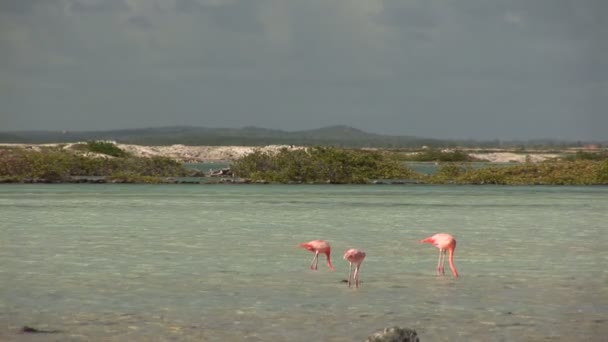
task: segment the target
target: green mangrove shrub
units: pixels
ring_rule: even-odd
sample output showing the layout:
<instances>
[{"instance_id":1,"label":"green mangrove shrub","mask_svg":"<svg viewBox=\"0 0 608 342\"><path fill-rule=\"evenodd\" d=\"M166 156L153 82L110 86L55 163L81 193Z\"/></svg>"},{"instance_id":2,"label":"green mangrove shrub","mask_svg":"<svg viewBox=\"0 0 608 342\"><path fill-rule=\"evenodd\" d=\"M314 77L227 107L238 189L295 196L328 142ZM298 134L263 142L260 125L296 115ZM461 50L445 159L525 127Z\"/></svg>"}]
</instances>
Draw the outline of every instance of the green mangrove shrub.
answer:
<instances>
[{"instance_id":1,"label":"green mangrove shrub","mask_svg":"<svg viewBox=\"0 0 608 342\"><path fill-rule=\"evenodd\" d=\"M593 152L577 151L576 153L572 154L568 154L563 157L563 159L569 161L590 160L601 161L608 160L608 152L604 151L600 152Z\"/></svg>"},{"instance_id":2,"label":"green mangrove shrub","mask_svg":"<svg viewBox=\"0 0 608 342\"><path fill-rule=\"evenodd\" d=\"M388 179L407 178L413 176L414 172L405 166L397 159L388 157L376 151L351 150L332 147L313 147L306 149L291 150L284 148L275 153L256 151L237 160L230 167L236 176L257 181L262 180L280 183L332 183L336 184L357 183L366 183L373 179Z\"/></svg>"},{"instance_id":3,"label":"green mangrove shrub","mask_svg":"<svg viewBox=\"0 0 608 342\"><path fill-rule=\"evenodd\" d=\"M0 151L0 177L7 178L61 180L74 176L111 176L117 174L133 174L142 176L171 177L189 176L191 172L178 162L171 159L162 157L144 158L135 157L115 158L96 158L86 157L69 151L61 150L36 151L30 150L15 149Z\"/></svg>"},{"instance_id":4,"label":"green mangrove shrub","mask_svg":"<svg viewBox=\"0 0 608 342\"><path fill-rule=\"evenodd\" d=\"M596 180L597 184L608 184L608 160L603 162L599 165L596 175Z\"/></svg>"},{"instance_id":5,"label":"green mangrove shrub","mask_svg":"<svg viewBox=\"0 0 608 342\"><path fill-rule=\"evenodd\" d=\"M467 169L463 171L445 178L431 177L430 182L437 183L443 183L447 181L459 184L494 184L517 185L591 185L608 184L608 161L601 161L581 160L577 161L548 162L540 163L526 163L509 166L497 167L493 166L477 169Z\"/></svg>"},{"instance_id":6,"label":"green mangrove shrub","mask_svg":"<svg viewBox=\"0 0 608 342\"><path fill-rule=\"evenodd\" d=\"M106 141L88 141L86 144L86 149L90 152L102 154L115 157L126 157L128 154L113 143Z\"/></svg>"}]
</instances>

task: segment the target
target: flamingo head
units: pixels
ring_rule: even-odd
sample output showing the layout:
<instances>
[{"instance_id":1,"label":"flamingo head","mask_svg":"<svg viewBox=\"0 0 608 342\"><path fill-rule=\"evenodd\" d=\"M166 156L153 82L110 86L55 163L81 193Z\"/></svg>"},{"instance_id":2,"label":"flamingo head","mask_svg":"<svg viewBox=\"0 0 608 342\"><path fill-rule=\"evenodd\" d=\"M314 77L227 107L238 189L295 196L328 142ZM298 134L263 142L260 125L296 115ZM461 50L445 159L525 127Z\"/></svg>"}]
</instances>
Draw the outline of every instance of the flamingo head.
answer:
<instances>
[{"instance_id":1,"label":"flamingo head","mask_svg":"<svg viewBox=\"0 0 608 342\"><path fill-rule=\"evenodd\" d=\"M433 244L435 241L433 237L428 237L426 238L418 241L421 243L429 243Z\"/></svg>"},{"instance_id":2,"label":"flamingo head","mask_svg":"<svg viewBox=\"0 0 608 342\"><path fill-rule=\"evenodd\" d=\"M303 248L311 252L315 252L315 250L313 246L312 246L308 243L301 243L297 245L296 248Z\"/></svg>"}]
</instances>

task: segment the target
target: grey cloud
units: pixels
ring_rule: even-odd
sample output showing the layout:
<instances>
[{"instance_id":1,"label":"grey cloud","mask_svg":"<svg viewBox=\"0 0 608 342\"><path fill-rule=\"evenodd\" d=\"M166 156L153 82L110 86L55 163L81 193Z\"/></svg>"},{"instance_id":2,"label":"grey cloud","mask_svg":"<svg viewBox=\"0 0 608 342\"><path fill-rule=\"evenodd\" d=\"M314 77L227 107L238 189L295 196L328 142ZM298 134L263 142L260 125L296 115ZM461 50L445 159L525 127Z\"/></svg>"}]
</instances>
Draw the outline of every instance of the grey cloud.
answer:
<instances>
[{"instance_id":1,"label":"grey cloud","mask_svg":"<svg viewBox=\"0 0 608 342\"><path fill-rule=\"evenodd\" d=\"M453 8L469 15L467 22L473 25L486 23L490 21L497 21L507 13L512 13L523 16L525 22L524 29L530 34L547 35L559 38L578 39L592 37L608 30L606 19L606 14L608 10L608 2L601 0L580 0L576 1L564 0L537 0L533 1L521 0L491 2L481 0L471 0L467 1L457 1L452 3Z\"/></svg>"},{"instance_id":2,"label":"grey cloud","mask_svg":"<svg viewBox=\"0 0 608 342\"><path fill-rule=\"evenodd\" d=\"M407 2L399 0L385 0L382 2L383 6L383 10L377 19L380 23L388 25L401 26L406 28L421 29L429 29L437 26L437 14L433 9L432 4L428 1L407 1Z\"/></svg>"},{"instance_id":3,"label":"grey cloud","mask_svg":"<svg viewBox=\"0 0 608 342\"><path fill-rule=\"evenodd\" d=\"M550 82L559 80L583 84L592 80L607 81L606 74L608 70L608 47L606 39L608 26L602 16L608 8L608 2L593 0L584 0L573 2L565 0L535 1L518 0L493 2L482 0L448 2L443 6L432 7L431 12L435 15L437 40L426 47L415 48L407 39L407 24L400 25L402 32L399 47L410 62L422 65L415 72L427 72L438 77L445 77L455 73L467 78L505 80L524 82L533 79L543 79ZM428 70L434 65L442 74Z\"/></svg>"},{"instance_id":4,"label":"grey cloud","mask_svg":"<svg viewBox=\"0 0 608 342\"><path fill-rule=\"evenodd\" d=\"M77 12L106 12L123 11L127 11L131 8L126 1L127 0L72 0L70 8Z\"/></svg>"},{"instance_id":5,"label":"grey cloud","mask_svg":"<svg viewBox=\"0 0 608 342\"><path fill-rule=\"evenodd\" d=\"M585 39L587 38L605 36L608 31L606 16L608 12L608 2L601 0L584 0L575 2L566 0L548 1L541 1L521 2L522 9L530 19L529 24L531 29L543 34L576 39Z\"/></svg>"},{"instance_id":6,"label":"grey cloud","mask_svg":"<svg viewBox=\"0 0 608 342\"><path fill-rule=\"evenodd\" d=\"M227 30L232 30L237 32L254 33L262 32L263 26L255 12L262 1L256 0L240 0L230 5L213 7L209 9L210 16L217 26Z\"/></svg>"},{"instance_id":7,"label":"grey cloud","mask_svg":"<svg viewBox=\"0 0 608 342\"><path fill-rule=\"evenodd\" d=\"M0 12L3 12L19 14L26 14L31 12L39 8L48 7L52 7L61 4L61 0L0 0Z\"/></svg>"},{"instance_id":8,"label":"grey cloud","mask_svg":"<svg viewBox=\"0 0 608 342\"><path fill-rule=\"evenodd\" d=\"M201 3L195 0L176 0L175 5L175 7L176 11L180 12L189 13L197 11L201 11L205 9L204 5Z\"/></svg>"},{"instance_id":9,"label":"grey cloud","mask_svg":"<svg viewBox=\"0 0 608 342\"><path fill-rule=\"evenodd\" d=\"M143 30L148 30L153 28L154 26L151 21L149 17L142 15L133 15L135 16L131 16L127 19L127 23L132 26Z\"/></svg>"},{"instance_id":10,"label":"grey cloud","mask_svg":"<svg viewBox=\"0 0 608 342\"><path fill-rule=\"evenodd\" d=\"M180 124L211 126L235 126L252 125L293 130L332 124L345 124L380 133L462 138L605 138L606 116L608 77L605 18L607 1L577 0L575 6L564 0L507 1L475 0L401 1L253 0L228 1L186 0L167 2L145 0L111 1L40 0L25 2L0 0L0 52L0 86L0 99L5 129L95 129ZM51 1L58 10L49 11Z\"/></svg>"},{"instance_id":11,"label":"grey cloud","mask_svg":"<svg viewBox=\"0 0 608 342\"><path fill-rule=\"evenodd\" d=\"M182 13L199 14L212 21L216 26L228 31L239 32L260 32L263 27L256 14L258 7L266 0L237 0L233 2L219 3L209 4L205 2L200 2L196 0L177 0L175 4L175 11Z\"/></svg>"}]
</instances>

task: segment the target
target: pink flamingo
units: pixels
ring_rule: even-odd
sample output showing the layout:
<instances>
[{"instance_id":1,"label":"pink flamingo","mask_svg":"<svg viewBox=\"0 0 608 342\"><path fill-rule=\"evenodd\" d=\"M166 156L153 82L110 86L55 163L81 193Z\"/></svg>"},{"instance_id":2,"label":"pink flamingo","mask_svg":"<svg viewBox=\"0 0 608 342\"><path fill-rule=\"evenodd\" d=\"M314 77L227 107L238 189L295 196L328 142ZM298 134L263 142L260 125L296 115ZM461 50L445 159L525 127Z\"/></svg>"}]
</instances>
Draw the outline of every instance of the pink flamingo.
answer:
<instances>
[{"instance_id":1,"label":"pink flamingo","mask_svg":"<svg viewBox=\"0 0 608 342\"><path fill-rule=\"evenodd\" d=\"M366 256L366 253L360 250L356 249L350 249L345 252L344 257L345 260L349 261L350 265L349 266L348 285L349 289L351 285L351 276L352 272L353 264L355 264L355 269L352 278L355 283L356 288L360 287L359 286L359 278L360 268L361 264Z\"/></svg>"},{"instance_id":2,"label":"pink flamingo","mask_svg":"<svg viewBox=\"0 0 608 342\"><path fill-rule=\"evenodd\" d=\"M315 254L310 265L310 269L317 270L319 253L323 253L326 255L327 265L333 272L334 268L330 259L331 252L331 248L329 243L323 240L312 240L312 241L301 243L297 246L303 248L311 252L315 253Z\"/></svg>"},{"instance_id":3,"label":"pink flamingo","mask_svg":"<svg viewBox=\"0 0 608 342\"><path fill-rule=\"evenodd\" d=\"M458 273L455 267L454 262L454 253L456 246L456 242L455 238L451 235L446 233L439 233L419 241L422 243L430 243L439 249L439 256L437 268L437 275L441 275L445 274L444 270L445 256L446 250L449 256L449 265L452 273L454 277L458 277Z\"/></svg>"}]
</instances>

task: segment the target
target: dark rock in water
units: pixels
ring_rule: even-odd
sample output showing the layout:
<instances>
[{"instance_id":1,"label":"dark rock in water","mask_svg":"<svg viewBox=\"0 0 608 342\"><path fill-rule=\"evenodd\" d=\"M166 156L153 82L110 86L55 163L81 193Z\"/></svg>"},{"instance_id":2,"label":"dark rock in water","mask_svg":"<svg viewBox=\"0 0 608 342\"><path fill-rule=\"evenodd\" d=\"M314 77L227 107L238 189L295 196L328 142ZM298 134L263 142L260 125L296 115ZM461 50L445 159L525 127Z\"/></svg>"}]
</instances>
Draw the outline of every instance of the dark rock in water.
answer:
<instances>
[{"instance_id":1,"label":"dark rock in water","mask_svg":"<svg viewBox=\"0 0 608 342\"><path fill-rule=\"evenodd\" d=\"M59 333L62 331L58 330L44 330L35 328L28 326L23 326L23 327L21 330L22 333Z\"/></svg>"},{"instance_id":2,"label":"dark rock in water","mask_svg":"<svg viewBox=\"0 0 608 342\"><path fill-rule=\"evenodd\" d=\"M209 172L208 176L211 177L231 176L233 175L233 174L230 168L222 168L218 170L216 170L210 169Z\"/></svg>"},{"instance_id":3,"label":"dark rock in water","mask_svg":"<svg viewBox=\"0 0 608 342\"><path fill-rule=\"evenodd\" d=\"M204 177L206 176L204 171L192 169L190 172L189 177Z\"/></svg>"},{"instance_id":4,"label":"dark rock in water","mask_svg":"<svg viewBox=\"0 0 608 342\"><path fill-rule=\"evenodd\" d=\"M395 326L395 327L384 328L384 329L376 332L368 337L365 342L421 342L415 330L406 328L402 328Z\"/></svg>"}]
</instances>

